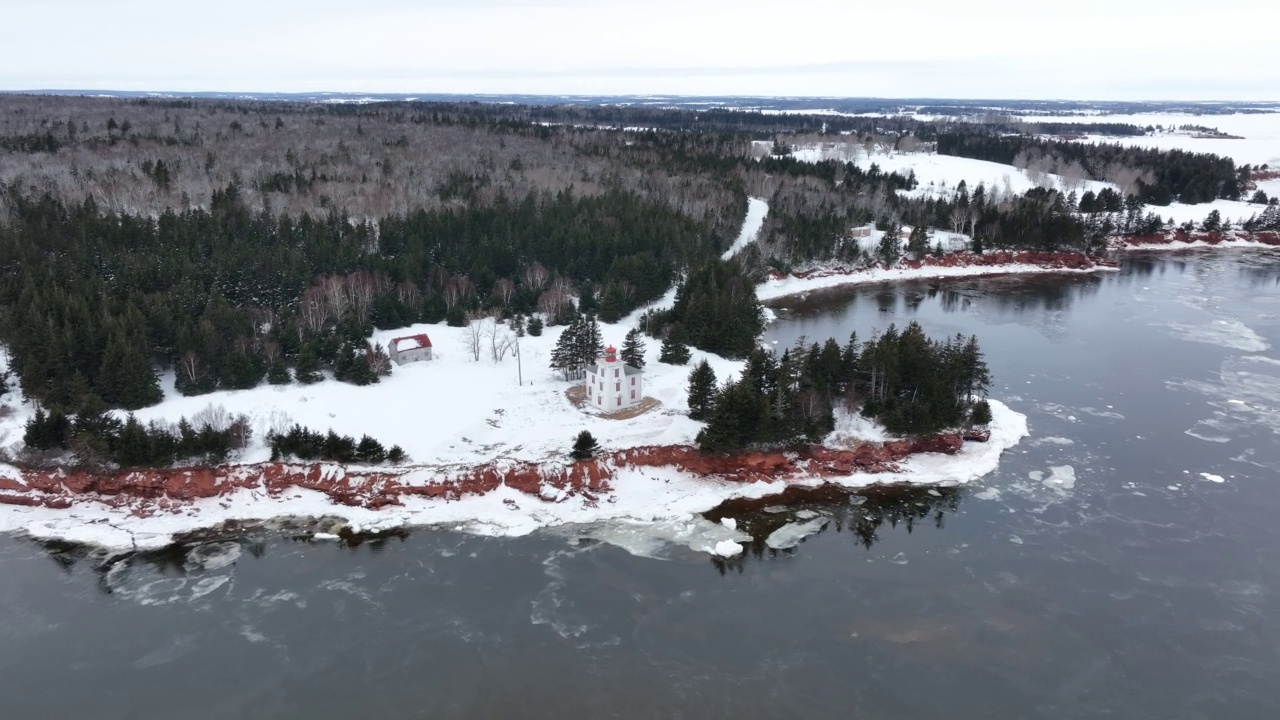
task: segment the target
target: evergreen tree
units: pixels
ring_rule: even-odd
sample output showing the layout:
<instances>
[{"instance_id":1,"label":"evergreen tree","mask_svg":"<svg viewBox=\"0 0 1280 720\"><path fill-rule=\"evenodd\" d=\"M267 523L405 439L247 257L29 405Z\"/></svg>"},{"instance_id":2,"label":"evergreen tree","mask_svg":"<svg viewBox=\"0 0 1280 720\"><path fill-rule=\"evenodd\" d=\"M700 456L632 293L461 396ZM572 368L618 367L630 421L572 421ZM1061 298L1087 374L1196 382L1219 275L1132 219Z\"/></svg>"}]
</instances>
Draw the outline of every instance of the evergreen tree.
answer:
<instances>
[{"instance_id":1,"label":"evergreen tree","mask_svg":"<svg viewBox=\"0 0 1280 720\"><path fill-rule=\"evenodd\" d=\"M596 440L588 431L584 430L576 436L573 445L570 456L574 461L581 461L593 458L599 452L600 448Z\"/></svg>"},{"instance_id":2,"label":"evergreen tree","mask_svg":"<svg viewBox=\"0 0 1280 720\"><path fill-rule=\"evenodd\" d=\"M907 247L908 252L912 253L918 258L922 257L929 252L929 234L927 229L922 225L918 225L913 228L908 240Z\"/></svg>"},{"instance_id":3,"label":"evergreen tree","mask_svg":"<svg viewBox=\"0 0 1280 720\"><path fill-rule=\"evenodd\" d=\"M288 367L281 362L277 361L271 365L267 375L268 382L273 385L282 385L290 383L292 379Z\"/></svg>"},{"instance_id":4,"label":"evergreen tree","mask_svg":"<svg viewBox=\"0 0 1280 720\"><path fill-rule=\"evenodd\" d=\"M993 419L989 401L983 400L974 404L970 416L970 423L976 425L985 425L991 423Z\"/></svg>"},{"instance_id":5,"label":"evergreen tree","mask_svg":"<svg viewBox=\"0 0 1280 720\"><path fill-rule=\"evenodd\" d=\"M610 283L605 291L600 305L599 314L601 320L612 323L617 321L630 309L626 294L622 287L616 283Z\"/></svg>"},{"instance_id":6,"label":"evergreen tree","mask_svg":"<svg viewBox=\"0 0 1280 720\"><path fill-rule=\"evenodd\" d=\"M900 242L895 232L887 231L882 238L878 246L877 254L880 261L884 267L892 267L896 265L901 257L900 246Z\"/></svg>"},{"instance_id":7,"label":"evergreen tree","mask_svg":"<svg viewBox=\"0 0 1280 720\"><path fill-rule=\"evenodd\" d=\"M660 349L659 362L674 365L685 365L689 360L692 354L684 341L685 336L682 325L674 325L669 329Z\"/></svg>"},{"instance_id":8,"label":"evergreen tree","mask_svg":"<svg viewBox=\"0 0 1280 720\"><path fill-rule=\"evenodd\" d=\"M697 420L704 420L713 409L716 392L716 376L709 363L704 359L690 373L688 383L688 396L689 418Z\"/></svg>"},{"instance_id":9,"label":"evergreen tree","mask_svg":"<svg viewBox=\"0 0 1280 720\"><path fill-rule=\"evenodd\" d=\"M388 450L387 457L388 461L394 464L399 464L405 461L407 458L405 451L398 445L394 445Z\"/></svg>"},{"instance_id":10,"label":"evergreen tree","mask_svg":"<svg viewBox=\"0 0 1280 720\"><path fill-rule=\"evenodd\" d=\"M620 356L623 362L626 364L639 369L645 367L645 361L644 357L645 349L645 345L638 330L633 328L626 334L623 345L620 351Z\"/></svg>"},{"instance_id":11,"label":"evergreen tree","mask_svg":"<svg viewBox=\"0 0 1280 720\"><path fill-rule=\"evenodd\" d=\"M542 318L538 315L534 315L528 320L527 330L529 335L535 337L541 336L544 325Z\"/></svg>"},{"instance_id":12,"label":"evergreen tree","mask_svg":"<svg viewBox=\"0 0 1280 720\"><path fill-rule=\"evenodd\" d=\"M381 444L377 440L366 434L361 439L356 447L355 454L356 461L366 464L380 464L386 460L386 452Z\"/></svg>"},{"instance_id":13,"label":"evergreen tree","mask_svg":"<svg viewBox=\"0 0 1280 720\"><path fill-rule=\"evenodd\" d=\"M299 383L306 384L312 384L320 381L324 377L320 374L317 356L315 350L312 345L309 343L304 345L300 353L298 363L296 369L296 378Z\"/></svg>"}]
</instances>

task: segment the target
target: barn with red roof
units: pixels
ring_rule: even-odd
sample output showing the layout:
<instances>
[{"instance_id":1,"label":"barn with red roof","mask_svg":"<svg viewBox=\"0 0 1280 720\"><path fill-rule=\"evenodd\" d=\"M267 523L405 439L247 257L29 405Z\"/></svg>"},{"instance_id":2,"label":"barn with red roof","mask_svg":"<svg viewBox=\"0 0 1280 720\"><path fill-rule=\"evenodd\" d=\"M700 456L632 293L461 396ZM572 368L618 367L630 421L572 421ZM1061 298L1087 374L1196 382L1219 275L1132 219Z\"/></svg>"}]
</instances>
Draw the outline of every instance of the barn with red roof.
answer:
<instances>
[{"instance_id":1,"label":"barn with red roof","mask_svg":"<svg viewBox=\"0 0 1280 720\"><path fill-rule=\"evenodd\" d=\"M390 358L397 364L401 365L412 362L428 361L432 360L432 342L426 333L412 335L395 338L390 342L389 349Z\"/></svg>"}]
</instances>

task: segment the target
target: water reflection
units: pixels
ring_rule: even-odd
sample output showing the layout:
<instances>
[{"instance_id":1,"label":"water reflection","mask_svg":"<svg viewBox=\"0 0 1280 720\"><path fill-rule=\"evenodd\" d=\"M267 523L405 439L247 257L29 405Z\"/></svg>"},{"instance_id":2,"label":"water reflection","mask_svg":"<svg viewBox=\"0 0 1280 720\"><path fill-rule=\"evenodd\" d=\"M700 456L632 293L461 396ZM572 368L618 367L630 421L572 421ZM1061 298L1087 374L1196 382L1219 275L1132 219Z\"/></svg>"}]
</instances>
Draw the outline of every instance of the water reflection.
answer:
<instances>
[{"instance_id":1,"label":"water reflection","mask_svg":"<svg viewBox=\"0 0 1280 720\"><path fill-rule=\"evenodd\" d=\"M968 280L929 281L837 288L779 300L769 303L786 320L824 319L838 322L858 313L859 300L869 299L880 314L909 318L933 306L948 314L969 312L981 299L984 313L997 318L1015 319L1024 316L1067 311L1076 303L1096 294L1105 283L1116 281L1118 273L1104 272L1091 274L1040 275L1031 277L1000 276Z\"/></svg>"},{"instance_id":2,"label":"water reflection","mask_svg":"<svg viewBox=\"0 0 1280 720\"><path fill-rule=\"evenodd\" d=\"M244 554L259 560L264 558L270 544L284 542L284 547L294 544L331 544L351 551L364 550L374 553L382 552L393 541L405 542L410 536L409 530L400 529L353 534L340 518L289 518L263 522L230 522L218 527L200 530L181 536L177 542L161 549L142 551L117 551L55 540L33 540L54 563L68 575L78 568L90 568L97 577L97 588L106 595L122 594L131 598L140 588L153 593L159 589L182 590L192 581L199 587L217 587L216 578L231 572L233 566Z\"/></svg>"},{"instance_id":3,"label":"water reflection","mask_svg":"<svg viewBox=\"0 0 1280 720\"><path fill-rule=\"evenodd\" d=\"M740 499L729 501L703 515L708 519L719 524L727 519L752 538L743 554L731 559L712 557L712 563L722 575L731 570L741 573L749 562L769 560L794 555L803 547L804 537L787 547L776 548L769 543L789 527L810 527L812 531L806 538L832 530L837 533L848 533L849 538L869 550L881 539L886 527L895 530L901 528L910 534L920 525L939 530L944 529L946 516L957 512L963 493L960 488L918 488L901 486L865 489L856 492L835 486L824 486L817 488L790 488L780 495L757 499Z\"/></svg>"}]
</instances>

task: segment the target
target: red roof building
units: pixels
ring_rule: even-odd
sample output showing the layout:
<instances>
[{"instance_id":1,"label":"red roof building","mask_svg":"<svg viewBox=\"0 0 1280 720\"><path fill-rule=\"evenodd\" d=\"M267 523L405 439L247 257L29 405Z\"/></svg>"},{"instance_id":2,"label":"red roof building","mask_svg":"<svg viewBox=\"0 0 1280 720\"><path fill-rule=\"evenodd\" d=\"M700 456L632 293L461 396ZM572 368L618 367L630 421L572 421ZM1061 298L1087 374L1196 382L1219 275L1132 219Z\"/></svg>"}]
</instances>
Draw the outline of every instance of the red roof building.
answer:
<instances>
[{"instance_id":1,"label":"red roof building","mask_svg":"<svg viewBox=\"0 0 1280 720\"><path fill-rule=\"evenodd\" d=\"M422 333L413 335L395 338L390 342L389 353L392 360L400 365L411 362L428 361L432 359L432 343L428 335Z\"/></svg>"}]
</instances>

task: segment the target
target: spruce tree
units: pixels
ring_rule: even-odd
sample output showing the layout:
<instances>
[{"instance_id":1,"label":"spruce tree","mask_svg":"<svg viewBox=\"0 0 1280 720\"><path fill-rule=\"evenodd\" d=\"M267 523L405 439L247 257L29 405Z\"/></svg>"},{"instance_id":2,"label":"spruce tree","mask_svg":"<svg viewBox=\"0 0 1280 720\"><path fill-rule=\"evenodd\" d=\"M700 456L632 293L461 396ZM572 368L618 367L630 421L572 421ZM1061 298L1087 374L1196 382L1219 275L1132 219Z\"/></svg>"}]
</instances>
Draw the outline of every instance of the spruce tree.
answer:
<instances>
[{"instance_id":1,"label":"spruce tree","mask_svg":"<svg viewBox=\"0 0 1280 720\"><path fill-rule=\"evenodd\" d=\"M689 418L697 420L702 420L706 418L713 408L716 391L716 376L709 363L705 359L690 372L688 383L688 396Z\"/></svg>"},{"instance_id":2,"label":"spruce tree","mask_svg":"<svg viewBox=\"0 0 1280 720\"><path fill-rule=\"evenodd\" d=\"M529 320L527 326L527 331L530 336L536 337L541 336L544 325L543 321L540 316L534 315Z\"/></svg>"},{"instance_id":3,"label":"spruce tree","mask_svg":"<svg viewBox=\"0 0 1280 720\"><path fill-rule=\"evenodd\" d=\"M304 345L300 353L298 363L296 369L296 378L299 383L306 384L312 384L320 381L324 377L320 374L317 356L314 347L309 343Z\"/></svg>"},{"instance_id":4,"label":"spruce tree","mask_svg":"<svg viewBox=\"0 0 1280 720\"><path fill-rule=\"evenodd\" d=\"M278 361L271 365L267 375L268 383L275 385L283 385L291 382L290 370L282 362Z\"/></svg>"},{"instance_id":5,"label":"spruce tree","mask_svg":"<svg viewBox=\"0 0 1280 720\"><path fill-rule=\"evenodd\" d=\"M983 400L974 404L970 417L970 423L976 425L985 425L991 423L993 419L989 401Z\"/></svg>"},{"instance_id":6,"label":"spruce tree","mask_svg":"<svg viewBox=\"0 0 1280 720\"><path fill-rule=\"evenodd\" d=\"M552 351L549 365L553 369L562 373L566 381L577 377L578 367L578 359L581 353L583 328L582 323L582 318L578 317L567 327L562 331Z\"/></svg>"},{"instance_id":7,"label":"spruce tree","mask_svg":"<svg viewBox=\"0 0 1280 720\"><path fill-rule=\"evenodd\" d=\"M594 363L603 355L604 347L602 335L596 317L588 316L582 320L579 330L579 340L576 348L577 354L575 359L580 370L581 377L581 370Z\"/></svg>"},{"instance_id":8,"label":"spruce tree","mask_svg":"<svg viewBox=\"0 0 1280 720\"><path fill-rule=\"evenodd\" d=\"M669 329L660 349L659 361L666 364L679 365L687 364L691 356L690 350L684 341L685 336L681 325L675 325Z\"/></svg>"},{"instance_id":9,"label":"spruce tree","mask_svg":"<svg viewBox=\"0 0 1280 720\"><path fill-rule=\"evenodd\" d=\"M371 464L379 464L386 460L386 452L381 444L377 440L366 434L361 439L356 447L355 454L356 460L362 463Z\"/></svg>"},{"instance_id":10,"label":"spruce tree","mask_svg":"<svg viewBox=\"0 0 1280 720\"><path fill-rule=\"evenodd\" d=\"M600 319L609 323L617 322L628 311L628 303L626 295L621 286L616 283L611 283L605 291L599 310Z\"/></svg>"},{"instance_id":11,"label":"spruce tree","mask_svg":"<svg viewBox=\"0 0 1280 720\"><path fill-rule=\"evenodd\" d=\"M584 430L576 436L570 455L573 460L580 461L593 458L600 449L597 441L588 431Z\"/></svg>"},{"instance_id":12,"label":"spruce tree","mask_svg":"<svg viewBox=\"0 0 1280 720\"><path fill-rule=\"evenodd\" d=\"M645 364L644 354L645 350L645 345L638 330L633 328L626 334L623 345L620 352L621 359L626 364L639 369L643 368Z\"/></svg>"}]
</instances>

